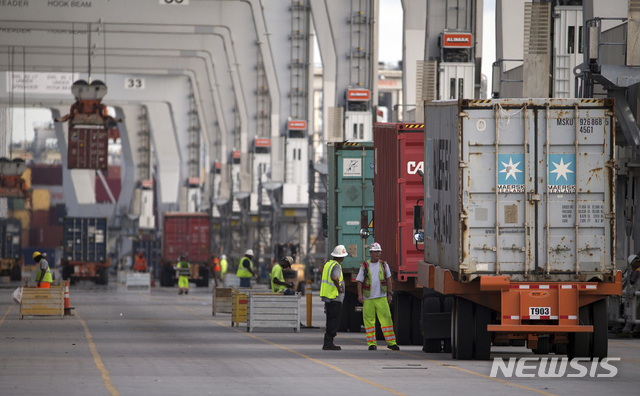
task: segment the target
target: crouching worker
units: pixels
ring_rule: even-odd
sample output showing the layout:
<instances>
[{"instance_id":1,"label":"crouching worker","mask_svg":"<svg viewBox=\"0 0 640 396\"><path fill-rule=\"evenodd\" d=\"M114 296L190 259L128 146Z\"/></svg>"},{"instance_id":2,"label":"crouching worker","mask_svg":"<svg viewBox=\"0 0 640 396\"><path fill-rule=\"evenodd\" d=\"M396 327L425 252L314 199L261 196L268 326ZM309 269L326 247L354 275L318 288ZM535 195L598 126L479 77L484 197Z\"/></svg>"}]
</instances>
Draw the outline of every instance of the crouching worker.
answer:
<instances>
[{"instance_id":1,"label":"crouching worker","mask_svg":"<svg viewBox=\"0 0 640 396\"><path fill-rule=\"evenodd\" d=\"M290 269L293 262L293 258L289 256L285 256L280 262L275 264L271 272L271 286L272 292L277 293L281 293L285 295L294 295L294 292L290 288L294 286L293 282L285 282L284 280L283 269Z\"/></svg>"}]
</instances>

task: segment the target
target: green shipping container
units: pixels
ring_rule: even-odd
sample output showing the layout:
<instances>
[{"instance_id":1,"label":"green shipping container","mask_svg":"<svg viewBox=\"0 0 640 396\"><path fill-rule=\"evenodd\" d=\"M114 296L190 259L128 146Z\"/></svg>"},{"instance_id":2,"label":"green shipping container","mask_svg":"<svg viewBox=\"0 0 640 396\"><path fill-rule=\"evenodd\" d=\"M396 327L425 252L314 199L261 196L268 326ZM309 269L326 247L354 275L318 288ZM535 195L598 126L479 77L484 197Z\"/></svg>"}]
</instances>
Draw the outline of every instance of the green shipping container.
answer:
<instances>
[{"instance_id":1,"label":"green shipping container","mask_svg":"<svg viewBox=\"0 0 640 396\"><path fill-rule=\"evenodd\" d=\"M343 272L346 278L351 278L350 273L355 280L361 262L369 258L366 247L375 241L373 234L373 220L374 198L373 188L374 168L374 153L373 142L348 143L328 143L328 174L329 180L328 203L328 247L329 255L335 246L341 244L345 246L349 254L342 263ZM360 232L362 228L367 228L370 234L368 238L362 238Z\"/></svg>"}]
</instances>

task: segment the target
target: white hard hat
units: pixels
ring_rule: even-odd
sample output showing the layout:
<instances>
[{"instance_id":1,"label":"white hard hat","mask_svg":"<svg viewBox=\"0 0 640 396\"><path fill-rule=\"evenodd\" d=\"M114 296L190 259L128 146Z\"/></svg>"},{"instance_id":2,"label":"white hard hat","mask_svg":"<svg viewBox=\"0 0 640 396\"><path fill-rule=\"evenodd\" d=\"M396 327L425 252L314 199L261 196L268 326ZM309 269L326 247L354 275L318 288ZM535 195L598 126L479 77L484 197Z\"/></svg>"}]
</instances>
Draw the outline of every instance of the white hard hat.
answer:
<instances>
[{"instance_id":1,"label":"white hard hat","mask_svg":"<svg viewBox=\"0 0 640 396\"><path fill-rule=\"evenodd\" d=\"M221 258L224 259L226 259L227 258L225 254L222 254Z\"/></svg>"},{"instance_id":2,"label":"white hard hat","mask_svg":"<svg viewBox=\"0 0 640 396\"><path fill-rule=\"evenodd\" d=\"M628 264L630 264L636 259L637 255L633 254L628 257Z\"/></svg>"},{"instance_id":3,"label":"white hard hat","mask_svg":"<svg viewBox=\"0 0 640 396\"><path fill-rule=\"evenodd\" d=\"M245 253L245 255L252 256L254 255L254 253L252 249L247 249Z\"/></svg>"},{"instance_id":4,"label":"white hard hat","mask_svg":"<svg viewBox=\"0 0 640 396\"><path fill-rule=\"evenodd\" d=\"M334 257L344 257L348 256L348 254L344 245L337 245L331 254Z\"/></svg>"},{"instance_id":5,"label":"white hard hat","mask_svg":"<svg viewBox=\"0 0 640 396\"><path fill-rule=\"evenodd\" d=\"M370 246L370 252L378 251L382 251L381 245L379 243L375 242L373 242Z\"/></svg>"}]
</instances>

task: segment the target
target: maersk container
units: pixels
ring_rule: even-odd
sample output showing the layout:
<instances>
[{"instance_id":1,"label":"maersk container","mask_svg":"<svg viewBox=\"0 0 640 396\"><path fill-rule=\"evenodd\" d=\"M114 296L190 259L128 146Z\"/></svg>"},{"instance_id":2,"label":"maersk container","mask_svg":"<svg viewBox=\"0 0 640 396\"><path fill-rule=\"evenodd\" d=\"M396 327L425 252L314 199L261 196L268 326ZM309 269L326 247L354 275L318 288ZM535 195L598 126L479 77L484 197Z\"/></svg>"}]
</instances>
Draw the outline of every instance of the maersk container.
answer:
<instances>
[{"instance_id":1,"label":"maersk container","mask_svg":"<svg viewBox=\"0 0 640 396\"><path fill-rule=\"evenodd\" d=\"M348 285L355 280L360 264L368 258L368 252L364 248L374 241L373 234L373 220L374 198L373 189L374 167L373 142L342 142L328 144L328 172L329 177L328 200L328 249L330 253L336 245L341 244L345 246L349 254L342 263L343 272ZM371 235L363 239L360 232L364 227Z\"/></svg>"},{"instance_id":2,"label":"maersk container","mask_svg":"<svg viewBox=\"0 0 640 396\"><path fill-rule=\"evenodd\" d=\"M63 243L64 249L63 256L63 260L67 262L83 262L90 263L105 262L108 260L107 253L107 218L99 218L65 217L63 223Z\"/></svg>"},{"instance_id":3,"label":"maersk container","mask_svg":"<svg viewBox=\"0 0 640 396\"><path fill-rule=\"evenodd\" d=\"M614 199L615 168L614 155L614 104L612 100L578 99L505 99L431 102L425 105L425 128L424 251L425 261L456 273L459 282L466 283L482 275L506 275L513 281L614 281L615 266Z\"/></svg>"},{"instance_id":4,"label":"maersk container","mask_svg":"<svg viewBox=\"0 0 640 396\"><path fill-rule=\"evenodd\" d=\"M375 213L375 223L376 241L382 245L383 252L382 257L389 265L397 285L394 289L412 291L416 288L417 266L418 261L423 258L422 252L416 248L414 240L413 216L414 206L420 203L423 197L422 175L424 171L423 154L424 125L413 123L379 123L374 125L375 178L374 195L376 204Z\"/></svg>"}]
</instances>

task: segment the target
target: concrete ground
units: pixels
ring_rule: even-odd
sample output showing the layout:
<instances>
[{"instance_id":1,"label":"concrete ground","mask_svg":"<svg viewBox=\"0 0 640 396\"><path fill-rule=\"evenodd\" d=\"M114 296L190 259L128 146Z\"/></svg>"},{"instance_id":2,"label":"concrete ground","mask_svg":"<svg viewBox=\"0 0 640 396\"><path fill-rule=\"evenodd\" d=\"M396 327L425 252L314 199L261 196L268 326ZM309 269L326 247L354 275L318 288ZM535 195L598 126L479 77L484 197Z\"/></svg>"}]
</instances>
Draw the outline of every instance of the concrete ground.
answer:
<instances>
[{"instance_id":1,"label":"concrete ground","mask_svg":"<svg viewBox=\"0 0 640 396\"><path fill-rule=\"evenodd\" d=\"M76 315L63 317L27 317L19 320L19 306L10 300L16 285L4 283L0 288L0 395L50 394L55 395L325 395L434 395L446 393L484 395L519 394L576 395L637 394L637 376L640 371L640 339L609 339L609 356L622 358L612 364L618 372L614 378L579 378L564 376L560 378L520 378L490 377L492 361L456 361L448 354L426 354L417 346L401 346L401 351L389 351L381 341L377 351L367 351L364 333L339 333L335 343L342 346L342 351L321 351L324 321L322 305L316 291L313 300L311 328L303 328L298 334L290 330L259 331L248 333L245 326L231 327L231 314L212 315L211 291L204 288L192 288L190 294L179 296L176 288L155 287L148 293L122 291L113 280L109 286L97 286L85 281L71 287L70 300ZM493 347L492 358L535 357L526 348ZM607 374L607 370L595 366L593 374ZM525 373L535 373L537 369L528 368ZM302 322L307 323L304 311Z\"/></svg>"}]
</instances>

